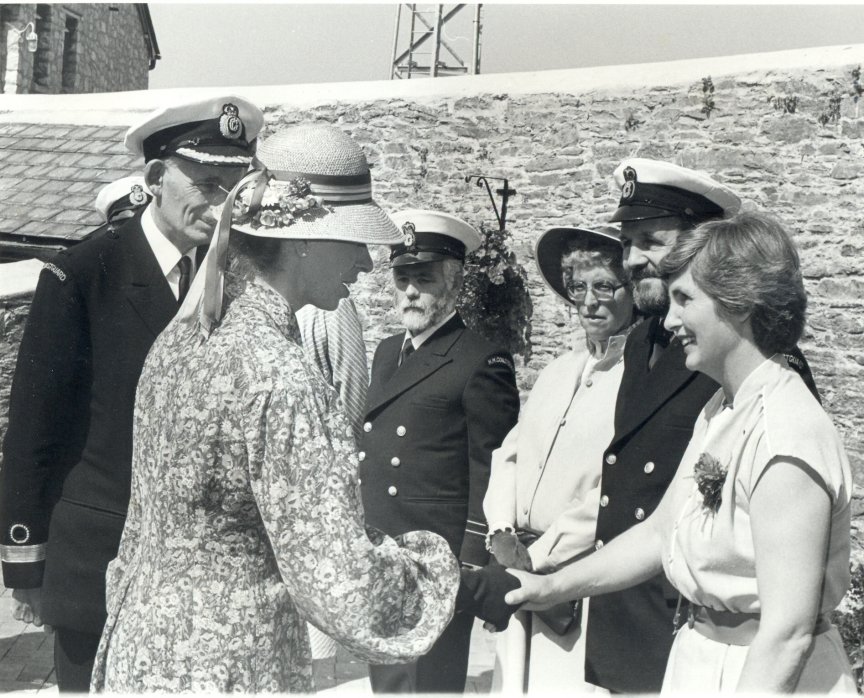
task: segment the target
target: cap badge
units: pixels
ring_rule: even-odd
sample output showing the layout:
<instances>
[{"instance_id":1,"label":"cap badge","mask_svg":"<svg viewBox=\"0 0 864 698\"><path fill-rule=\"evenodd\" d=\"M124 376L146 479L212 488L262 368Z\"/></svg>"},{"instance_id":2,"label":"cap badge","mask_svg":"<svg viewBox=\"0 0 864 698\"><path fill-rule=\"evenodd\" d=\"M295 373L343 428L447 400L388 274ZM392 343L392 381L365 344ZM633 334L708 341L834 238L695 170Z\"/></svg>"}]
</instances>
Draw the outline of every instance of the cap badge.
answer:
<instances>
[{"instance_id":1,"label":"cap badge","mask_svg":"<svg viewBox=\"0 0 864 698\"><path fill-rule=\"evenodd\" d=\"M239 116L239 111L237 106L230 103L225 103L222 108L222 114L219 120L219 129L223 137L234 140L240 137L243 129L243 123Z\"/></svg>"},{"instance_id":2,"label":"cap badge","mask_svg":"<svg viewBox=\"0 0 864 698\"><path fill-rule=\"evenodd\" d=\"M404 236L403 243L407 248L414 248L416 245L416 233L415 235L416 227L412 222L407 222L402 225L402 231Z\"/></svg>"},{"instance_id":3,"label":"cap badge","mask_svg":"<svg viewBox=\"0 0 864 698\"><path fill-rule=\"evenodd\" d=\"M622 188L621 197L623 199L629 199L634 196L636 188L635 183L637 179L636 171L631 167L626 167L623 173L625 181Z\"/></svg>"},{"instance_id":4,"label":"cap badge","mask_svg":"<svg viewBox=\"0 0 864 698\"><path fill-rule=\"evenodd\" d=\"M139 184L133 184L130 191L129 198L130 203L136 206L146 203L147 197L141 185Z\"/></svg>"}]
</instances>

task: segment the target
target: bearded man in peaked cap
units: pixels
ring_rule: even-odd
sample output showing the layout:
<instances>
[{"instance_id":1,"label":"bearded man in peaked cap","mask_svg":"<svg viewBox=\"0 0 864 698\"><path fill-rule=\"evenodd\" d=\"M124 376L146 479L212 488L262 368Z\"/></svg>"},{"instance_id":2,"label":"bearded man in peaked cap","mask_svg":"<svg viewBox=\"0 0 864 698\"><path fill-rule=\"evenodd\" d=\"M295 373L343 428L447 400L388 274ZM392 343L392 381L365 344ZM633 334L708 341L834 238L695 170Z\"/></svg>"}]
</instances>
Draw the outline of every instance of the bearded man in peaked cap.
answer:
<instances>
[{"instance_id":1,"label":"bearded man in peaked cap","mask_svg":"<svg viewBox=\"0 0 864 698\"><path fill-rule=\"evenodd\" d=\"M382 341L374 355L359 454L362 495L367 524L394 536L413 530L430 530L443 536L466 569L485 565L489 557L485 547L486 524L481 504L488 484L491 455L518 419L519 400L511 354L466 328L455 308L462 284L464 254L480 247L480 234L465 222L448 214L433 211L407 210L393 217L405 234L404 244L393 247L390 255L397 311L405 330ZM457 601L457 614L428 654L413 663L388 666L370 666L370 678L374 692L415 693L460 692L464 690L474 609ZM518 582L500 569L471 572L468 588L464 583L459 596L479 598L495 581L518 587Z\"/></svg>"}]
</instances>

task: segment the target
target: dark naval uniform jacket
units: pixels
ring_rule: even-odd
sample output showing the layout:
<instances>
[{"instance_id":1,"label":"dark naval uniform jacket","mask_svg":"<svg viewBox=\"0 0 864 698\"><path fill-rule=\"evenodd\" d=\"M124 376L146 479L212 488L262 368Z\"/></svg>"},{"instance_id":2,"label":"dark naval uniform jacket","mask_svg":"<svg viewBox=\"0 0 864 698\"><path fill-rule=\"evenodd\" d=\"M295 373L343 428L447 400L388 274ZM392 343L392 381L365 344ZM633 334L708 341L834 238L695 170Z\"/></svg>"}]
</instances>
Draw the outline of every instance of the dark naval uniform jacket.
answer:
<instances>
[{"instance_id":1,"label":"dark naval uniform jacket","mask_svg":"<svg viewBox=\"0 0 864 698\"><path fill-rule=\"evenodd\" d=\"M695 421L707 401L720 386L706 375L686 369L683 347L677 342L670 343L649 371L649 362L655 342L666 343L668 338L662 327L662 318L653 318L636 327L628 338L624 353L625 365L616 405L614 436L604 455L595 545L597 549L648 516L655 510L673 477L691 437ZM623 591L592 597L589 607L585 662L586 680L616 692L632 693L659 692L673 638L673 622L679 594L662 575ZM815 387L804 357L796 350L788 359L816 395Z\"/></svg>"},{"instance_id":2,"label":"dark naval uniform jacket","mask_svg":"<svg viewBox=\"0 0 864 698\"><path fill-rule=\"evenodd\" d=\"M12 588L43 587L43 619L49 625L99 634L105 621L105 573L108 562L116 556L130 493L133 411L136 386L146 356L155 339L177 311L178 304L142 230L139 213L115 230L106 227L69 251L59 253L41 272L17 359L0 478L0 538L5 586Z\"/></svg>"},{"instance_id":3,"label":"dark naval uniform jacket","mask_svg":"<svg viewBox=\"0 0 864 698\"><path fill-rule=\"evenodd\" d=\"M398 361L405 335L390 336L380 344L374 356L359 455L362 494L366 523L394 536L413 530L430 530L443 536L464 565L482 566L489 560L484 541L487 530L482 504L489 480L491 455L518 420L519 398L511 355L466 328L458 314L444 324L399 366ZM375 693L462 693L465 687L473 615L458 612L428 653L415 662L386 666L370 665L370 680Z\"/></svg>"},{"instance_id":4,"label":"dark naval uniform jacket","mask_svg":"<svg viewBox=\"0 0 864 698\"><path fill-rule=\"evenodd\" d=\"M511 355L466 328L458 313L425 341L401 366L397 365L405 334L390 336L379 345L374 356L360 448L360 476L366 523L394 536L411 530L430 530L443 536L463 563L482 566L489 560L485 545L486 526L482 505L489 478L491 455L516 422L520 403Z\"/></svg>"}]
</instances>

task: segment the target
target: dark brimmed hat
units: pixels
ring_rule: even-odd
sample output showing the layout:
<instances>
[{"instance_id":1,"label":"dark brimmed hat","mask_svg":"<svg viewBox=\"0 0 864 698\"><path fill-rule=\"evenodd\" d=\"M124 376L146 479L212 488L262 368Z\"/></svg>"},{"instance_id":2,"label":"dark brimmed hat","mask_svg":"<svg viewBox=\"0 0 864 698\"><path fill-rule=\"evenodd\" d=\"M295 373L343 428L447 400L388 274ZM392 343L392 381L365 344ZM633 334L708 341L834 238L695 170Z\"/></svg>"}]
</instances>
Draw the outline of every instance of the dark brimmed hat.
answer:
<instances>
[{"instance_id":1,"label":"dark brimmed hat","mask_svg":"<svg viewBox=\"0 0 864 698\"><path fill-rule=\"evenodd\" d=\"M565 246L570 240L581 239L597 243L598 247L602 246L607 247L611 243L620 247L620 238L618 232L611 228L605 228L601 231L584 228L566 227L556 227L546 231L539 236L535 244L535 259L541 276L548 287L555 293L569 304L573 305L566 291L562 278L561 261Z\"/></svg>"},{"instance_id":2,"label":"dark brimmed hat","mask_svg":"<svg viewBox=\"0 0 864 698\"><path fill-rule=\"evenodd\" d=\"M641 158L630 158L620 164L613 175L616 186L622 191L619 206L611 218L611 222L633 221L674 216L697 222L728 216L738 212L741 203L740 199L731 189L702 173L667 162Z\"/></svg>"},{"instance_id":3,"label":"dark brimmed hat","mask_svg":"<svg viewBox=\"0 0 864 698\"><path fill-rule=\"evenodd\" d=\"M463 261L466 254L479 248L482 238L476 229L461 219L446 213L428 210L407 209L392 216L394 223L401 229L403 237L401 242L391 247L390 259L391 267L395 267L430 262L450 258Z\"/></svg>"},{"instance_id":4,"label":"dark brimmed hat","mask_svg":"<svg viewBox=\"0 0 864 698\"><path fill-rule=\"evenodd\" d=\"M129 129L125 138L126 147L132 151L143 156L145 161L173 156L203 164L218 166L240 167L249 165L255 153L256 139L263 125L263 112L250 102L238 96L229 95L209 98L166 107L157 110Z\"/></svg>"}]
</instances>

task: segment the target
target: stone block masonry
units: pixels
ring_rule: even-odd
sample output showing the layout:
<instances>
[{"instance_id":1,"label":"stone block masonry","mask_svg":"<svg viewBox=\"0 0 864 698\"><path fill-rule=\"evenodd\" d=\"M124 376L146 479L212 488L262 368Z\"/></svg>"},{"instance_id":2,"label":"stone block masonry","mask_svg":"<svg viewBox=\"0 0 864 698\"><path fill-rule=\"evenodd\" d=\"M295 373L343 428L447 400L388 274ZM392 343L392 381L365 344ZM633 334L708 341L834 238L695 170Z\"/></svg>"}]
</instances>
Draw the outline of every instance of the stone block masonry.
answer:
<instances>
[{"instance_id":1,"label":"stone block masonry","mask_svg":"<svg viewBox=\"0 0 864 698\"><path fill-rule=\"evenodd\" d=\"M845 440L858 485L864 485L864 331L864 225L860 211L864 184L864 146L855 71L864 59L864 47L857 46L634 66L502 76L236 90L265 107L268 132L283 125L312 121L333 123L359 141L370 157L377 200L390 212L406 207L440 208L478 224L495 220L485 191L463 181L467 173L506 177L518 193L509 201L508 222L512 247L527 270L534 307L531 360L519 366L519 385L525 395L542 367L580 337L566 308L546 290L533 264L533 242L544 229L555 225L602 225L618 203L610 175L621 159L631 156L660 158L705 171L737 190L747 209L765 209L785 223L799 246L809 299L808 324L801 346L811 365L825 405ZM369 354L384 336L397 331L383 251L377 249L378 267L360 280L353 290L365 325ZM128 102L126 110L153 108L169 98L168 91L142 94ZM95 116L120 109L103 101L94 105ZM856 499L857 515L864 514L864 506ZM7 351L0 361L8 361L15 351Z\"/></svg>"}]
</instances>

